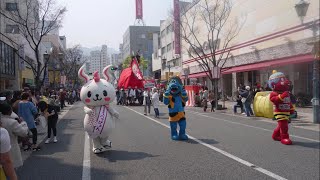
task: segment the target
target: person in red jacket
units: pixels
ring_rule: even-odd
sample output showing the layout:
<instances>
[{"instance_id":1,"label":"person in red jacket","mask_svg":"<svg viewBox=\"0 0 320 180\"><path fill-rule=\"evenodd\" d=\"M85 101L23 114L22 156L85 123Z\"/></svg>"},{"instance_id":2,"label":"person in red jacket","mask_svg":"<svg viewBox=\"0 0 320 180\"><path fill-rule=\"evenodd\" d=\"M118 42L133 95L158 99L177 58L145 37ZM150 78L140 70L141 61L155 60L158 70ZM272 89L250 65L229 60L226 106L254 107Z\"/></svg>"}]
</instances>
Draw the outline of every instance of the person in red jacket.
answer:
<instances>
[{"instance_id":1,"label":"person in red jacket","mask_svg":"<svg viewBox=\"0 0 320 180\"><path fill-rule=\"evenodd\" d=\"M289 90L290 88L290 82L282 72L273 71L273 73L269 78L269 87L273 89L270 95L270 101L273 102L274 106L274 119L277 120L278 124L274 131L272 135L272 138L276 141L281 141L281 143L286 145L290 145L293 143L292 142L289 137L288 130L288 122L290 119L290 114L294 112L292 112L292 107Z\"/></svg>"}]
</instances>

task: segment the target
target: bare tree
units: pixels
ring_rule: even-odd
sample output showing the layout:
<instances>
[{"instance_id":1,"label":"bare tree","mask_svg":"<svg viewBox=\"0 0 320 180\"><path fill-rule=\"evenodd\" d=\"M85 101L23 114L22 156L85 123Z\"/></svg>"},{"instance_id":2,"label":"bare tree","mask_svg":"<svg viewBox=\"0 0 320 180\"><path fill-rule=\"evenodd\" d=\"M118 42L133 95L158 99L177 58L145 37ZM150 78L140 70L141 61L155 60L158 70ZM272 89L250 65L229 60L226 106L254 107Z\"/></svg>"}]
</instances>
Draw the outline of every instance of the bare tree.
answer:
<instances>
[{"instance_id":1,"label":"bare tree","mask_svg":"<svg viewBox=\"0 0 320 180\"><path fill-rule=\"evenodd\" d=\"M4 9L0 9L0 14L7 19L19 27L19 33L27 42L31 48L34 52L36 62L33 62L33 60L25 59L24 60L31 68L35 77L35 84L38 89L40 89L44 82L46 75L46 71L49 59L49 58L43 60L41 52L40 54L41 44L44 36L57 29L61 27L63 17L66 11L66 7L61 7L57 5L55 0L16 0L16 2L21 9L10 11Z\"/></svg>"},{"instance_id":2,"label":"bare tree","mask_svg":"<svg viewBox=\"0 0 320 180\"><path fill-rule=\"evenodd\" d=\"M218 70L220 75L222 69L230 56L231 49L229 48L233 40L239 33L243 25L244 21L242 23L237 20L231 22L229 18L232 8L232 3L228 0L199 0L194 2L193 7L183 10L181 14L180 26L181 28L181 39L186 42L188 47L183 47L188 53L191 58L195 59L210 80L214 89L215 99L216 105L215 103L216 108L218 104L218 82L219 80L213 72L213 68Z\"/></svg>"},{"instance_id":3,"label":"bare tree","mask_svg":"<svg viewBox=\"0 0 320 180\"><path fill-rule=\"evenodd\" d=\"M60 61L59 61L61 69L63 72L63 74L68 78L66 79L71 79L75 81L76 82L78 77L78 73L77 75L78 69L79 69L81 64L85 63L86 62L81 62L81 60L83 56L83 52L81 49L80 45L75 45L74 47L70 48L67 49L64 54L64 58L60 58Z\"/></svg>"}]
</instances>

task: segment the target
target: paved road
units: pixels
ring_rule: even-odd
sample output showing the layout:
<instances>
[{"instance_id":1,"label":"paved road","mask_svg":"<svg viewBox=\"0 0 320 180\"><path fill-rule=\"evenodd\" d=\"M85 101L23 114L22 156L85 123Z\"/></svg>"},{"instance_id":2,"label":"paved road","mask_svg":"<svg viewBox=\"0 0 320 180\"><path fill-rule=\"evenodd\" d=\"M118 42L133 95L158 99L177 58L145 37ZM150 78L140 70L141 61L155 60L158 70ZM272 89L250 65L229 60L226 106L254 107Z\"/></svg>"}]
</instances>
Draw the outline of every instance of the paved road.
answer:
<instances>
[{"instance_id":1,"label":"paved road","mask_svg":"<svg viewBox=\"0 0 320 180\"><path fill-rule=\"evenodd\" d=\"M113 148L101 155L92 154L90 145L85 145L88 141L82 129L82 120L84 115L81 104L77 103L64 117L59 124L59 142L55 144L43 145L42 151L34 153L25 162L24 166L18 170L18 174L21 179L86 179L90 180L103 179L274 179L319 179L319 132L296 128L291 128L290 131L293 136L294 145L286 146L271 140L271 134L274 124L241 117L217 113L204 113L198 108L186 108L188 126L187 131L191 138L188 142L170 141L167 116L164 112L161 119L153 119L152 114L147 117L139 113L144 109L140 107L127 107L117 106L121 119L117 121L116 128L111 137ZM166 112L166 107L162 106L159 111Z\"/></svg>"}]
</instances>

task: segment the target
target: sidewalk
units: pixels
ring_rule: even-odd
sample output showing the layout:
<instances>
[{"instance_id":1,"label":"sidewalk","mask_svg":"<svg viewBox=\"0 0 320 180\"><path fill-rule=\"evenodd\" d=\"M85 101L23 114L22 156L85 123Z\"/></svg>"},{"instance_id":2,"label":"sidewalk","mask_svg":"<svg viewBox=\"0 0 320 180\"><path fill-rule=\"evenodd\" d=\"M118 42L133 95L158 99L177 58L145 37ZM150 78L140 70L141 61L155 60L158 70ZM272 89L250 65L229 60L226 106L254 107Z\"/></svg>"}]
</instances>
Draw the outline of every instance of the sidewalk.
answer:
<instances>
[{"instance_id":1,"label":"sidewalk","mask_svg":"<svg viewBox=\"0 0 320 180\"><path fill-rule=\"evenodd\" d=\"M316 131L320 131L320 124L314 124L312 118L312 108L296 108L297 113L298 111L298 116L296 119L292 119L291 124L291 126L298 127L296 128L301 128ZM228 114L237 116L245 118L253 118L251 117L246 117L246 116L239 113L235 114L233 112L233 107L235 103L236 102L226 101L224 102L227 109L214 111L216 112ZM278 123L268 118L260 117L254 117L255 120L258 120L270 123ZM219 105L220 103L223 107L223 102L221 101L219 101ZM212 106L208 104L208 108L210 108ZM200 107L196 107L194 108L198 108ZM239 108L238 111L240 111Z\"/></svg>"},{"instance_id":2,"label":"sidewalk","mask_svg":"<svg viewBox=\"0 0 320 180\"><path fill-rule=\"evenodd\" d=\"M62 119L63 119L63 118L66 114L77 102L76 101L73 105L69 105L63 108L59 113L59 117L58 122ZM46 139L47 135L47 131L44 132L46 133L38 133L38 141L37 139L38 144L42 143L43 140ZM33 151L23 151L21 148L21 152L23 161L24 161L31 155Z\"/></svg>"}]
</instances>

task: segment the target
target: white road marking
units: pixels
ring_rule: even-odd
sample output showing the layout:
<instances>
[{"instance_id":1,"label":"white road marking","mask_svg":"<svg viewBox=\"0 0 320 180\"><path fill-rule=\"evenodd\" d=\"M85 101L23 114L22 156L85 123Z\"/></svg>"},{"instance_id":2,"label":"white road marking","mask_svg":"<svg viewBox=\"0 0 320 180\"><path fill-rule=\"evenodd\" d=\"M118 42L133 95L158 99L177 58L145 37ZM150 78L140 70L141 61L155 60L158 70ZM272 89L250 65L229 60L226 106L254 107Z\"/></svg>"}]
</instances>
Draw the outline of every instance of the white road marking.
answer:
<instances>
[{"instance_id":1,"label":"white road marking","mask_svg":"<svg viewBox=\"0 0 320 180\"><path fill-rule=\"evenodd\" d=\"M82 180L90 180L91 178L91 172L90 165L91 167L90 152L90 142L89 138L87 134L87 132L85 132L85 136L84 147L83 166L82 176Z\"/></svg>"},{"instance_id":2,"label":"white road marking","mask_svg":"<svg viewBox=\"0 0 320 180\"><path fill-rule=\"evenodd\" d=\"M188 134L189 138L199 143L200 144L213 150L240 163L260 172L268 176L278 180L286 180L286 178L280 176L274 173L262 168L255 165L236 156L229 153L225 151L208 144ZM154 122L170 129L171 128L167 125L163 123L148 116L146 116L139 112L135 111L135 110L128 107L124 107L144 117L149 119Z\"/></svg>"},{"instance_id":3,"label":"white road marking","mask_svg":"<svg viewBox=\"0 0 320 180\"><path fill-rule=\"evenodd\" d=\"M218 120L221 121L227 122L229 123L236 124L248 127L257 129L270 132L273 132L273 130L271 130L263 128L258 127L245 124L241 123L228 120L217 118L205 115L199 112L187 110L193 113L194 114L195 114L205 117ZM290 134L291 137L295 137L296 138L310 141L319 143L320 141L318 140L308 138L295 135L292 135Z\"/></svg>"},{"instance_id":4,"label":"white road marking","mask_svg":"<svg viewBox=\"0 0 320 180\"><path fill-rule=\"evenodd\" d=\"M292 127L301 129L305 129L311 131L319 132L320 128L319 130L319 126L317 129L313 129L309 127L299 126L300 125L291 124ZM277 124L277 122L268 120L268 119L261 117L260 118L259 117L255 117L260 119L257 119L257 120L268 123L273 124ZM244 117L239 114L239 116L237 113L237 115L226 113L221 113L221 114L232 117L238 117L243 119L246 117ZM195 111L188 110L192 108L186 108L187 110L192 112L196 112L200 113L201 112ZM311 123L307 121L309 120L303 120L306 121L304 122L308 124ZM301 118L300 116L300 121L301 119ZM304 118L302 118L302 119L306 119Z\"/></svg>"}]
</instances>

